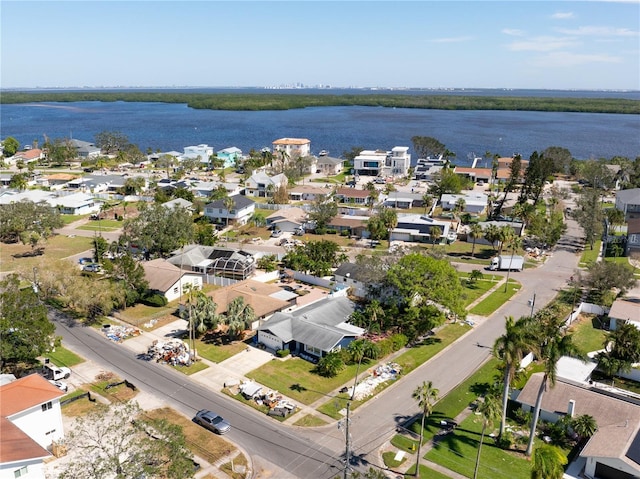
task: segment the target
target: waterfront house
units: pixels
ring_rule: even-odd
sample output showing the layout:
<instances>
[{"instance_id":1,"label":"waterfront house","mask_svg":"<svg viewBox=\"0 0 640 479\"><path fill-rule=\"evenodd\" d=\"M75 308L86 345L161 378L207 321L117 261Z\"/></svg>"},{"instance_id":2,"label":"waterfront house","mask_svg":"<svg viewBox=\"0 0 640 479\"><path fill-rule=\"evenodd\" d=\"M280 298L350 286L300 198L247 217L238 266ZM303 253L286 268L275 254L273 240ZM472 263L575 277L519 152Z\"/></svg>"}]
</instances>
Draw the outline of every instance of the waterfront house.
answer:
<instances>
[{"instance_id":1,"label":"waterfront house","mask_svg":"<svg viewBox=\"0 0 640 479\"><path fill-rule=\"evenodd\" d=\"M302 138L280 138L272 142L272 153L275 157L280 154L289 159L305 157L311 155L311 144L310 140Z\"/></svg>"},{"instance_id":2,"label":"waterfront house","mask_svg":"<svg viewBox=\"0 0 640 479\"><path fill-rule=\"evenodd\" d=\"M381 176L385 175L387 171L386 169L388 152L383 150L363 150L354 159L354 172L356 175L369 176Z\"/></svg>"},{"instance_id":3,"label":"waterfront house","mask_svg":"<svg viewBox=\"0 0 640 479\"><path fill-rule=\"evenodd\" d=\"M316 173L322 174L326 176L333 176L337 175L342 171L343 167L344 160L328 156L320 156L317 160L317 168Z\"/></svg>"},{"instance_id":4,"label":"waterfront house","mask_svg":"<svg viewBox=\"0 0 640 479\"><path fill-rule=\"evenodd\" d=\"M234 224L246 224L255 211L255 202L243 195L235 195L228 197L233 200L233 206L229 211L224 204L224 199L217 200L210 203L205 206L204 214L208 219L214 223L226 225L227 221Z\"/></svg>"},{"instance_id":5,"label":"waterfront house","mask_svg":"<svg viewBox=\"0 0 640 479\"><path fill-rule=\"evenodd\" d=\"M20 160L27 164L32 162L36 162L40 160L45 158L44 151L36 147L31 149L18 152L13 156L5 159L8 164L16 164Z\"/></svg>"},{"instance_id":6,"label":"waterfront house","mask_svg":"<svg viewBox=\"0 0 640 479\"><path fill-rule=\"evenodd\" d=\"M213 154L213 147L211 147L206 144L198 144L200 145L190 146L184 147L184 153L178 156L177 158L180 162L186 159L199 159L199 161L202 166L208 166L210 162L210 158Z\"/></svg>"},{"instance_id":7,"label":"waterfront house","mask_svg":"<svg viewBox=\"0 0 640 479\"><path fill-rule=\"evenodd\" d=\"M454 173L464 177L468 178L475 183L490 183L492 176L492 168L486 168L463 167L456 166L454 169Z\"/></svg>"},{"instance_id":8,"label":"waterfront house","mask_svg":"<svg viewBox=\"0 0 640 479\"><path fill-rule=\"evenodd\" d=\"M243 155L242 150L236 147L230 147L217 151L216 155L218 159L223 161L223 168L227 168L234 167L238 161L242 159Z\"/></svg>"},{"instance_id":9,"label":"waterfront house","mask_svg":"<svg viewBox=\"0 0 640 479\"><path fill-rule=\"evenodd\" d=\"M71 139L70 144L75 148L77 157L87 159L93 158L97 157L101 155L101 149L93 143L85 141L75 139Z\"/></svg>"}]
</instances>

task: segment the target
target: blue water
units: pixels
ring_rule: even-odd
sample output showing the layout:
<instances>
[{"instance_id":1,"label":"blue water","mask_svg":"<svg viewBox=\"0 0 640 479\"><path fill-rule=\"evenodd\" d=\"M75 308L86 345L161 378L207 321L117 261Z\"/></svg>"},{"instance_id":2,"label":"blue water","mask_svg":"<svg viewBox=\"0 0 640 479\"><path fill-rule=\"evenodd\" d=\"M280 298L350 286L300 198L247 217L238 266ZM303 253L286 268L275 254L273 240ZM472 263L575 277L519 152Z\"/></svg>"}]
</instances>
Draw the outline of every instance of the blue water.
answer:
<instances>
[{"instance_id":1,"label":"blue water","mask_svg":"<svg viewBox=\"0 0 640 479\"><path fill-rule=\"evenodd\" d=\"M338 156L356 146L372 149L390 149L395 146L411 146L411 136L430 136L438 139L457 155L453 162L460 165L468 165L473 152L481 157L487 151L506 156L518 153L527 159L534 150L541 151L550 146L564 146L578 159L640 156L640 115L504 111L453 111L359 107L321 107L296 110L247 112L195 110L182 104L74 102L8 105L0 105L0 137L13 136L22 144L30 144L36 139L41 145L46 134L50 138L73 138L92 142L100 131L120 131L142 150L182 151L185 146L206 143L218 150L235 145L245 152L270 146L273 140L283 137L301 137L310 139L313 153L327 149L332 156ZM559 92L518 90L520 96L576 96L640 98L639 92ZM495 90L479 90L477 94L496 94ZM467 89L453 94L471 94ZM515 95L514 91L503 91L505 95ZM334 89L326 93L337 93Z\"/></svg>"}]
</instances>

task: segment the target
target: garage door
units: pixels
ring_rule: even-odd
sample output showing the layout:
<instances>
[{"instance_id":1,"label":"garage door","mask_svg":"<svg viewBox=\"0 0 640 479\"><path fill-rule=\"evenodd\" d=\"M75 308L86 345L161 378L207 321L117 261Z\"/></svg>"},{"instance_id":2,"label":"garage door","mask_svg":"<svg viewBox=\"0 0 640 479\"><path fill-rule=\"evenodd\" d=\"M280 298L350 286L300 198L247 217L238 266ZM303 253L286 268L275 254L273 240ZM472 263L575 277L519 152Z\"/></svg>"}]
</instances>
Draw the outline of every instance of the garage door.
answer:
<instances>
[{"instance_id":1,"label":"garage door","mask_svg":"<svg viewBox=\"0 0 640 479\"><path fill-rule=\"evenodd\" d=\"M274 350L282 349L282 341L277 337L264 331L258 331L258 342L261 343Z\"/></svg>"}]
</instances>

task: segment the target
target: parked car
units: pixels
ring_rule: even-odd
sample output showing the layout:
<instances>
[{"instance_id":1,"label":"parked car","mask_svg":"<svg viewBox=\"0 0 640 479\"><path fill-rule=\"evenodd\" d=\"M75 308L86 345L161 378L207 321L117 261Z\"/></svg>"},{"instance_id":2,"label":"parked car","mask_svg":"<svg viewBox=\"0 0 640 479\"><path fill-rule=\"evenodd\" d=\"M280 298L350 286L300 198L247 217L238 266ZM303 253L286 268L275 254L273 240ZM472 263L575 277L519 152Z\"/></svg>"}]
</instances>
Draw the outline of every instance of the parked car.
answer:
<instances>
[{"instance_id":1,"label":"parked car","mask_svg":"<svg viewBox=\"0 0 640 479\"><path fill-rule=\"evenodd\" d=\"M193 419L194 422L210 430L215 433L220 434L224 434L231 429L231 425L223 418L210 410L203 409L198 411Z\"/></svg>"},{"instance_id":2,"label":"parked car","mask_svg":"<svg viewBox=\"0 0 640 479\"><path fill-rule=\"evenodd\" d=\"M271 233L271 237L277 238L281 236L282 235L282 231L280 230L275 230Z\"/></svg>"},{"instance_id":3,"label":"parked car","mask_svg":"<svg viewBox=\"0 0 640 479\"><path fill-rule=\"evenodd\" d=\"M385 184L386 182L386 180L385 179L381 177L377 177L376 179L375 177L374 183L379 184Z\"/></svg>"},{"instance_id":4,"label":"parked car","mask_svg":"<svg viewBox=\"0 0 640 479\"><path fill-rule=\"evenodd\" d=\"M96 263L92 263L94 264L85 264L83 267L83 271L97 273L101 271L101 265Z\"/></svg>"},{"instance_id":5,"label":"parked car","mask_svg":"<svg viewBox=\"0 0 640 479\"><path fill-rule=\"evenodd\" d=\"M67 392L68 390L68 386L66 382L55 380L49 380L50 383L55 386L59 389L64 392Z\"/></svg>"}]
</instances>

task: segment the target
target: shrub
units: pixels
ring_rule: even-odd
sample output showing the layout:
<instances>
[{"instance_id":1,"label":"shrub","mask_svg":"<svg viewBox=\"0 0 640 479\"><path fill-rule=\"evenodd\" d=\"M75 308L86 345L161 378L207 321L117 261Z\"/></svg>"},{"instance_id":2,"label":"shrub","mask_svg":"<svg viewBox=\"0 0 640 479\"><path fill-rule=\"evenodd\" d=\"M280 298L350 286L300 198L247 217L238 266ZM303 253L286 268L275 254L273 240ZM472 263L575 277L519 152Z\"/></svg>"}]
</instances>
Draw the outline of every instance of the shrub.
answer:
<instances>
[{"instance_id":1,"label":"shrub","mask_svg":"<svg viewBox=\"0 0 640 479\"><path fill-rule=\"evenodd\" d=\"M168 302L166 298L162 295L156 293L145 297L141 299L142 304L153 307L159 307L166 306Z\"/></svg>"},{"instance_id":2,"label":"shrub","mask_svg":"<svg viewBox=\"0 0 640 479\"><path fill-rule=\"evenodd\" d=\"M332 352L321 358L316 367L316 371L321 375L327 377L335 377L345 366L340 354L335 352Z\"/></svg>"},{"instance_id":3,"label":"shrub","mask_svg":"<svg viewBox=\"0 0 640 479\"><path fill-rule=\"evenodd\" d=\"M514 442L514 437L512 432L507 430L505 430L501 437L496 441L496 444L502 449L510 449L512 446Z\"/></svg>"},{"instance_id":4,"label":"shrub","mask_svg":"<svg viewBox=\"0 0 640 479\"><path fill-rule=\"evenodd\" d=\"M404 347L408 343L408 339L405 335L401 334L395 334L389 337L390 341L391 339L393 350L394 352L399 350Z\"/></svg>"},{"instance_id":5,"label":"shrub","mask_svg":"<svg viewBox=\"0 0 640 479\"><path fill-rule=\"evenodd\" d=\"M340 235L345 237L349 236L350 233L349 230L342 230L340 233Z\"/></svg>"},{"instance_id":6,"label":"shrub","mask_svg":"<svg viewBox=\"0 0 640 479\"><path fill-rule=\"evenodd\" d=\"M335 235L337 234L337 230L333 229L327 229L326 232L326 234Z\"/></svg>"},{"instance_id":7,"label":"shrub","mask_svg":"<svg viewBox=\"0 0 640 479\"><path fill-rule=\"evenodd\" d=\"M281 358L288 356L290 354L290 350L288 349L281 349L276 351L276 355Z\"/></svg>"}]
</instances>

